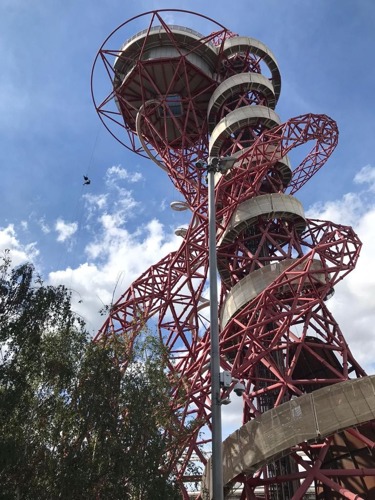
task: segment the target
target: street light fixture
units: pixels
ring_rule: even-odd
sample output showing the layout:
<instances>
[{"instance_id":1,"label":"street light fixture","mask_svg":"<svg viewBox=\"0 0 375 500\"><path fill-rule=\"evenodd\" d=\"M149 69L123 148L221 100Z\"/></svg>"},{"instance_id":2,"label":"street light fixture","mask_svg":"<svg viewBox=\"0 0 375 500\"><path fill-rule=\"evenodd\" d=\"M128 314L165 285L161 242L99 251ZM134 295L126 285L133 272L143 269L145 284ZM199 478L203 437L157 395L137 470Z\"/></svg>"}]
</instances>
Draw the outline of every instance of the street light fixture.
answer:
<instances>
[{"instance_id":1,"label":"street light fixture","mask_svg":"<svg viewBox=\"0 0 375 500\"><path fill-rule=\"evenodd\" d=\"M229 403L228 398L223 401L220 396L220 358L219 335L218 312L217 269L216 240L216 217L215 194L215 174L220 173L224 174L232 168L238 157L230 156L227 157L209 157L207 162L200 160L196 163L196 167L207 171L208 193L208 208L209 272L210 314L210 351L211 399L212 429L212 491L214 500L223 500L223 477L222 454L222 438L221 405Z\"/></svg>"}]
</instances>

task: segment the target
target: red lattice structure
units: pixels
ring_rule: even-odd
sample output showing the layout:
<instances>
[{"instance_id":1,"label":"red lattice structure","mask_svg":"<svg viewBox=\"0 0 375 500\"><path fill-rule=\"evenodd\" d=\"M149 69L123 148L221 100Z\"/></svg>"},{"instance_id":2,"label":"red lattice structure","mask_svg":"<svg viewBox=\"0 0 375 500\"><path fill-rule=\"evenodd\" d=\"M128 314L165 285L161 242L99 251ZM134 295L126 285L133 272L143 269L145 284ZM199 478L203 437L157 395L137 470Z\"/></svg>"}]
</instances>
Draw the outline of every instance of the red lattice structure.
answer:
<instances>
[{"instance_id":1,"label":"red lattice structure","mask_svg":"<svg viewBox=\"0 0 375 500\"><path fill-rule=\"evenodd\" d=\"M351 228L333 222L307 219L301 204L294 195L325 163L337 145L338 133L336 123L326 115L306 114L282 123L274 110L281 91L281 77L275 57L263 43L252 38L236 35L207 17L181 10L159 10L134 17L117 28L102 45L94 63L92 85L94 103L101 120L114 137L130 150L149 158L166 173L185 200L176 205L178 209L190 209L192 217L180 247L144 272L114 304L95 340L103 342L113 336L124 339L124 361L144 323L153 317L169 354L169 373L174 385L171 404L176 411L176 425L173 430L185 436L180 448L170 452L170 465L181 485L182 498L188 499L189 463L194 459L206 466L211 424L209 327L201 319L201 310L207 306L208 237L207 188L205 176L195 165L198 159L232 156L236 158L234 166L226 175L217 174L216 190L218 271L222 283L219 310L221 367L246 385L243 401L243 423L262 421L313 393L318 395L334 386L343 390L351 380L369 379L353 357L338 325L326 305L337 283L355 268L362 244ZM368 415L361 414L326 435L322 433L281 450L277 457L271 454L252 468L245 461L226 484L226 488L236 486L241 499L301 499L312 490L317 498L375 498L374 423ZM100 70L110 79L109 90L99 100L94 85ZM296 147L310 145L310 151L300 163L293 166L288 156ZM208 35L164 21L178 15L186 23L204 28ZM223 390L223 399L231 393L234 384L228 389Z\"/></svg>"}]
</instances>

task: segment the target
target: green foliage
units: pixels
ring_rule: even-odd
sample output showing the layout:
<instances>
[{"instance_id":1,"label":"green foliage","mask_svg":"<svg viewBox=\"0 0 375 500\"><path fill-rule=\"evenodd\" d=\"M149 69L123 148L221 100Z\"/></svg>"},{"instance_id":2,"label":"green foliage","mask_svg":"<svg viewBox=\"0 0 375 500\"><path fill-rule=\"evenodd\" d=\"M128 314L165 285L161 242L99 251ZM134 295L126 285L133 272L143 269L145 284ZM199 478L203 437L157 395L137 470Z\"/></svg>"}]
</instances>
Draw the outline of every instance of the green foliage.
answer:
<instances>
[{"instance_id":1,"label":"green foliage","mask_svg":"<svg viewBox=\"0 0 375 500\"><path fill-rule=\"evenodd\" d=\"M47 287L35 274L33 267L29 263L12 270L9 256L5 253L0 272L0 499L50 500L57 499L128 499L141 500L176 499L180 497L164 461L166 446L163 430L173 418L168 405L169 386L163 363L164 353L159 344L145 333L140 338L129 368L124 374L114 361L121 346L116 340L103 347L91 342L83 324L71 310L70 295L64 287Z\"/></svg>"}]
</instances>

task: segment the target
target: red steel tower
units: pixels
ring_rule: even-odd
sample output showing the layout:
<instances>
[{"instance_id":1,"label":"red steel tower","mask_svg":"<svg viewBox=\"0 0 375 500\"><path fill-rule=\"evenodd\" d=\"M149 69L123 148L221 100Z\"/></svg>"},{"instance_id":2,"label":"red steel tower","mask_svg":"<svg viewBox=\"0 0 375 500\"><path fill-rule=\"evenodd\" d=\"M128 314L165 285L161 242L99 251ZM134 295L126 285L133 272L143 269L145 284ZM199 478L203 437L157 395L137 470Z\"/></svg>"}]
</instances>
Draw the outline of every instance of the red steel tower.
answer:
<instances>
[{"instance_id":1,"label":"red steel tower","mask_svg":"<svg viewBox=\"0 0 375 500\"><path fill-rule=\"evenodd\" d=\"M195 165L200 159L235 157L234 167L225 174L217 174L215 189L217 225L217 258L221 287L219 310L220 328L220 367L246 386L243 396L243 426L223 442L223 473L226 493L235 487L242 499L303 499L309 494L321 499L350 499L375 498L374 430L375 384L355 360L338 325L326 305L337 283L354 269L362 246L353 229L333 222L307 219L295 193L322 167L338 143L337 124L326 115L306 114L282 123L274 110L281 91L281 75L274 55L261 41L245 36L239 36L205 16L181 10L159 10L133 17L112 32L99 50L93 68L93 98L98 114L109 131L127 148L150 159L167 174L185 200L173 204L177 210L189 209L192 215L189 227L179 233L183 238L180 248L146 270L117 301L95 339L104 342L109 336L123 337L125 349L130 350L138 333L137 318L156 319L160 336L168 349L170 375L174 385L171 404L176 409L176 426L167 432L180 432L184 437L180 449L170 450L170 465L180 482L183 499L189 498L186 484L192 481L187 468L193 458L207 465L206 451L211 426L209 326L201 321L201 309L207 306L208 237L207 188L205 174ZM96 79L102 69L110 79L110 92L97 99ZM312 145L304 159L294 166L287 155L300 145L305 152L306 145ZM179 15L185 24L204 27L208 35L164 21ZM210 497L210 466L205 467L201 497ZM222 389L224 399L233 391L234 382Z\"/></svg>"}]
</instances>

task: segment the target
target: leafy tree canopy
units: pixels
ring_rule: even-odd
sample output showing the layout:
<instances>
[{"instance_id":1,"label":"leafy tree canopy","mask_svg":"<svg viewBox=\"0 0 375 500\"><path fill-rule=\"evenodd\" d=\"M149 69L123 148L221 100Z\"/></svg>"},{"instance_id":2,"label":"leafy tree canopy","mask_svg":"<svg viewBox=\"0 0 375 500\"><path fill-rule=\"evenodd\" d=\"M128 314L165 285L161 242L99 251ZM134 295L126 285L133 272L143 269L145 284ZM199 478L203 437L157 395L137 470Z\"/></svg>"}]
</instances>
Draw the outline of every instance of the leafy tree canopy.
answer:
<instances>
[{"instance_id":1,"label":"leafy tree canopy","mask_svg":"<svg viewBox=\"0 0 375 500\"><path fill-rule=\"evenodd\" d=\"M169 423L172 417L168 404L169 384L164 370L162 349L157 342L144 335L131 362L131 369L123 374L114 360L120 346L114 341L101 346L92 342L83 323L72 311L69 291L62 286L54 287L45 285L29 263L12 269L8 253L4 253L0 270L0 499L65 499L105 499L164 500L181 498L165 464L166 443L162 431Z\"/></svg>"}]
</instances>

